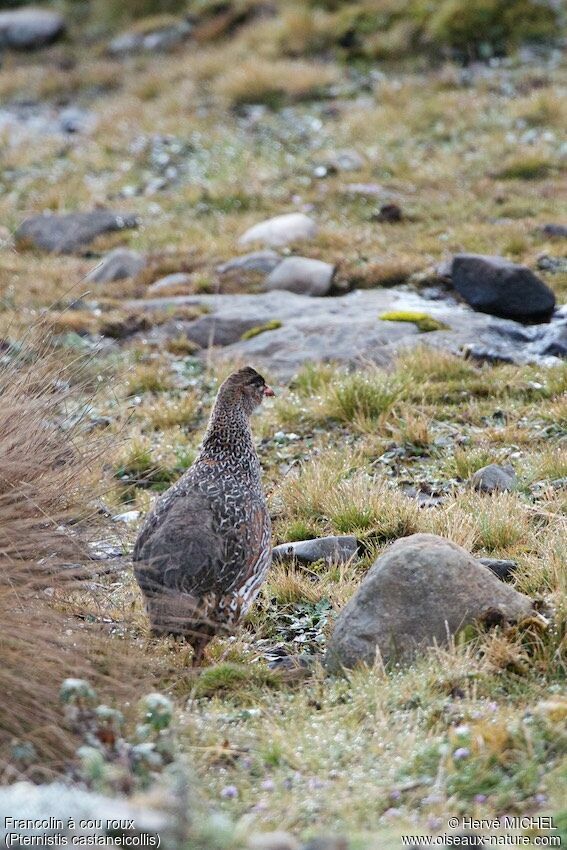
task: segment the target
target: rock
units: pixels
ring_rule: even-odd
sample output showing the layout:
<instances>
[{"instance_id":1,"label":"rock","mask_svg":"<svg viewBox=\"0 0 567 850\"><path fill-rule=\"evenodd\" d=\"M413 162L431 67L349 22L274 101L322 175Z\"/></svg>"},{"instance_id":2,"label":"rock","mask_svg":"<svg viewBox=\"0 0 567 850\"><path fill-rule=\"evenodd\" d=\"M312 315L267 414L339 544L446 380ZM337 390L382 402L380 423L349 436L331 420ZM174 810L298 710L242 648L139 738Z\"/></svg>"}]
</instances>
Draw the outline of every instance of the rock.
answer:
<instances>
[{"instance_id":1,"label":"rock","mask_svg":"<svg viewBox=\"0 0 567 850\"><path fill-rule=\"evenodd\" d=\"M563 358L567 358L567 324L563 323L558 323L549 326L541 339L537 341L534 347L537 352L543 356L553 356Z\"/></svg>"},{"instance_id":2,"label":"rock","mask_svg":"<svg viewBox=\"0 0 567 850\"><path fill-rule=\"evenodd\" d=\"M246 245L256 242L261 242L270 247L276 247L283 246L296 241L314 239L318 230L316 223L308 216L302 213L289 213L272 218L253 226L244 233L239 240L239 245Z\"/></svg>"},{"instance_id":3,"label":"rock","mask_svg":"<svg viewBox=\"0 0 567 850\"><path fill-rule=\"evenodd\" d=\"M533 613L532 601L498 579L461 547L449 540L431 534L416 534L397 541L378 558L363 580L358 590L338 616L328 647L325 663L330 672L337 673L343 668L353 668L358 662L374 665L378 651L384 664L399 660L409 660L419 651L435 645L446 645L452 636L471 623L486 619L515 622Z\"/></svg>"},{"instance_id":4,"label":"rock","mask_svg":"<svg viewBox=\"0 0 567 850\"><path fill-rule=\"evenodd\" d=\"M257 272L263 274L270 274L282 260L281 256L275 252L270 250L264 250L250 253L236 257L216 267L216 272L221 275L231 274L241 272Z\"/></svg>"},{"instance_id":5,"label":"rock","mask_svg":"<svg viewBox=\"0 0 567 850\"><path fill-rule=\"evenodd\" d=\"M166 52L174 49L184 42L192 32L192 27L189 21L172 19L154 27L149 26L144 29L132 29L119 34L110 43L108 48L110 55L121 56L141 52Z\"/></svg>"},{"instance_id":6,"label":"rock","mask_svg":"<svg viewBox=\"0 0 567 850\"><path fill-rule=\"evenodd\" d=\"M515 561L509 560L485 558L481 558L477 560L489 569L501 580L504 581L508 580L513 577L513 575L517 569L518 565Z\"/></svg>"},{"instance_id":7,"label":"rock","mask_svg":"<svg viewBox=\"0 0 567 850\"><path fill-rule=\"evenodd\" d=\"M193 279L191 274L179 272L167 275L151 284L146 290L148 295L159 295L167 293L174 294L174 291L180 288L186 288L190 286Z\"/></svg>"},{"instance_id":8,"label":"rock","mask_svg":"<svg viewBox=\"0 0 567 850\"><path fill-rule=\"evenodd\" d=\"M173 839L174 824L171 815L152 808L144 797L140 802L108 797L59 782L41 785L20 781L0 789L0 847L51 846L82 846L124 844L131 846L155 846L159 836L164 843L170 843ZM10 818L20 818L26 823L15 828L10 823ZM8 843L9 833L18 833L22 839ZM107 821L120 821L115 827L107 826Z\"/></svg>"},{"instance_id":9,"label":"rock","mask_svg":"<svg viewBox=\"0 0 567 850\"><path fill-rule=\"evenodd\" d=\"M385 223L396 223L402 221L403 216L402 211L399 205L394 203L386 203L381 206L379 212L371 218L375 221Z\"/></svg>"},{"instance_id":10,"label":"rock","mask_svg":"<svg viewBox=\"0 0 567 850\"><path fill-rule=\"evenodd\" d=\"M283 831L275 831L254 835L248 839L247 845L247 850L300 850L300 846L296 839L288 833Z\"/></svg>"},{"instance_id":11,"label":"rock","mask_svg":"<svg viewBox=\"0 0 567 850\"><path fill-rule=\"evenodd\" d=\"M87 275L86 279L93 282L111 282L127 278L134 277L145 267L146 261L142 254L138 252L122 248L117 248L107 254L101 262Z\"/></svg>"},{"instance_id":12,"label":"rock","mask_svg":"<svg viewBox=\"0 0 567 850\"><path fill-rule=\"evenodd\" d=\"M535 349L537 341L526 341L523 335L538 330L535 326L528 327L473 311L463 303L430 302L416 293L387 288L375 288L366 290L354 290L340 297L316 298L281 290L252 294L190 294L182 296L138 299L126 303L125 308L134 314L148 310L161 311L173 310L183 305L205 307L218 324L222 322L228 328L233 322L237 330L221 356L236 361L251 362L283 380L290 379L304 364L333 362L355 368L365 361L387 366L400 350L423 344L424 336L413 322L382 322L377 318L386 311L424 312L447 325L449 329L430 332L425 338L429 347L460 354L471 346L482 345L488 351L498 347L509 362L558 364L558 360L552 357L542 358ZM272 330L242 340L239 335L250 328L259 328L269 324ZM506 325L511 335L503 338L496 325ZM185 333L186 323L176 331ZM555 325L555 318L551 325L541 326L549 329ZM279 321L282 327L273 327ZM514 339L521 332L521 338Z\"/></svg>"},{"instance_id":13,"label":"rock","mask_svg":"<svg viewBox=\"0 0 567 850\"><path fill-rule=\"evenodd\" d=\"M366 160L359 152L354 149L347 149L338 151L329 158L327 165L330 171L341 172L347 172L362 170L366 164Z\"/></svg>"},{"instance_id":14,"label":"rock","mask_svg":"<svg viewBox=\"0 0 567 850\"><path fill-rule=\"evenodd\" d=\"M327 537L319 538L282 544L274 547L272 555L274 562L282 562L296 560L301 563L309 564L322 559L335 563L346 563L356 556L358 549L358 544L355 536L329 536Z\"/></svg>"},{"instance_id":15,"label":"rock","mask_svg":"<svg viewBox=\"0 0 567 850\"><path fill-rule=\"evenodd\" d=\"M268 276L264 284L266 291L277 290L285 290L309 296L324 296L328 294L331 288L336 266L316 259L294 256L282 260Z\"/></svg>"},{"instance_id":16,"label":"rock","mask_svg":"<svg viewBox=\"0 0 567 850\"><path fill-rule=\"evenodd\" d=\"M117 213L106 210L95 210L87 213L55 214L44 214L33 216L23 222L15 233L16 245L20 248L38 248L49 252L65 254L82 249L100 235L138 226L138 221L135 215Z\"/></svg>"},{"instance_id":17,"label":"rock","mask_svg":"<svg viewBox=\"0 0 567 850\"><path fill-rule=\"evenodd\" d=\"M344 186L344 191L349 194L376 197L384 195L385 191L384 187L379 184L373 183L351 183Z\"/></svg>"},{"instance_id":18,"label":"rock","mask_svg":"<svg viewBox=\"0 0 567 850\"><path fill-rule=\"evenodd\" d=\"M204 349L214 346L227 346L239 341L244 333L252 328L257 327L257 323L254 318L248 318L234 319L230 318L224 319L211 315L206 315L187 324L184 329L185 334L189 340Z\"/></svg>"},{"instance_id":19,"label":"rock","mask_svg":"<svg viewBox=\"0 0 567 850\"><path fill-rule=\"evenodd\" d=\"M469 478L469 483L472 488L483 493L492 493L512 490L516 485L516 475L513 467L509 464L504 465L490 464L478 470Z\"/></svg>"},{"instance_id":20,"label":"rock","mask_svg":"<svg viewBox=\"0 0 567 850\"><path fill-rule=\"evenodd\" d=\"M546 224L542 229L543 234L548 237L555 238L567 238L567 225L557 224Z\"/></svg>"},{"instance_id":21,"label":"rock","mask_svg":"<svg viewBox=\"0 0 567 850\"><path fill-rule=\"evenodd\" d=\"M7 48L18 50L33 50L51 44L63 35L65 31L65 22L62 16L54 11L32 7L0 12L0 49Z\"/></svg>"},{"instance_id":22,"label":"rock","mask_svg":"<svg viewBox=\"0 0 567 850\"><path fill-rule=\"evenodd\" d=\"M453 258L451 270L452 283L463 299L474 309L478 311L528 324L550 321L555 305L555 297L552 291L527 267L512 263L504 258L471 254L460 254Z\"/></svg>"}]
</instances>

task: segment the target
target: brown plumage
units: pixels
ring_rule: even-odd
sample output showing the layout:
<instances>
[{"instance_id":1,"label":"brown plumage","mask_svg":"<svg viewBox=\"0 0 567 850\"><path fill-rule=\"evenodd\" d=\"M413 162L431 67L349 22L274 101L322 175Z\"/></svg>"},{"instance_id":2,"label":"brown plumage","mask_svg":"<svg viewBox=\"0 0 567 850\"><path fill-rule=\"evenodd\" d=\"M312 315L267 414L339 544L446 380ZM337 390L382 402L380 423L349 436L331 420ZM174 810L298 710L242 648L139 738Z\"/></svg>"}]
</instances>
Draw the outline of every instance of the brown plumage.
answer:
<instances>
[{"instance_id":1,"label":"brown plumage","mask_svg":"<svg viewBox=\"0 0 567 850\"><path fill-rule=\"evenodd\" d=\"M271 561L271 525L261 484L261 469L251 435L249 417L265 396L274 394L263 378L252 368L246 367L231 374L220 387L199 455L189 470L158 501L146 518L135 545L133 557L136 578L145 596L149 617L155 633L184 635L194 648L193 664L199 663L206 646L215 634L230 632L245 614L261 586Z\"/></svg>"}]
</instances>

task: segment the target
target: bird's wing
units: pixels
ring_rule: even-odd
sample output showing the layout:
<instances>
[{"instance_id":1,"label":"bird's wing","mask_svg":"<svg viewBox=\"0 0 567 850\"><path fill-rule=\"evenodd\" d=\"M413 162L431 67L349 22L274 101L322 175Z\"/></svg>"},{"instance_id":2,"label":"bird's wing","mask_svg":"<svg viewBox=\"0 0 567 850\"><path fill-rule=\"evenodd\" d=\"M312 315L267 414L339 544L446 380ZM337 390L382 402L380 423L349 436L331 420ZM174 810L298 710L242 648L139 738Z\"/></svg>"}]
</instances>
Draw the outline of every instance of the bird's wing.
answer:
<instances>
[{"instance_id":1,"label":"bird's wing","mask_svg":"<svg viewBox=\"0 0 567 850\"><path fill-rule=\"evenodd\" d=\"M144 525L136 543L134 551L134 561L144 563L135 570L140 581L146 591L165 589L188 593L197 596L215 589L218 574L225 557L225 545L215 526L214 512L206 495L195 490L176 492L160 504Z\"/></svg>"}]
</instances>

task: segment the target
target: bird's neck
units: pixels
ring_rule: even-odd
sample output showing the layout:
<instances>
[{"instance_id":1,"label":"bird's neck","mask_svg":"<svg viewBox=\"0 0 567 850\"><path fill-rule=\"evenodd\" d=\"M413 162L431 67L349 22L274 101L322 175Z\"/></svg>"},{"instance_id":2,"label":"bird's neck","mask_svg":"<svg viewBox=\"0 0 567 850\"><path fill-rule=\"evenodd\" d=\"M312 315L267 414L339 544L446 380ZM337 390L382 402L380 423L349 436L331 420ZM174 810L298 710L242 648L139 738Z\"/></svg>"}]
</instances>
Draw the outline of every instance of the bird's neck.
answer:
<instances>
[{"instance_id":1,"label":"bird's neck","mask_svg":"<svg viewBox=\"0 0 567 850\"><path fill-rule=\"evenodd\" d=\"M250 427L249 416L240 404L235 404L228 406L217 402L214 406L204 438L199 456L200 460L211 460L225 463L236 472L259 474L259 465Z\"/></svg>"}]
</instances>

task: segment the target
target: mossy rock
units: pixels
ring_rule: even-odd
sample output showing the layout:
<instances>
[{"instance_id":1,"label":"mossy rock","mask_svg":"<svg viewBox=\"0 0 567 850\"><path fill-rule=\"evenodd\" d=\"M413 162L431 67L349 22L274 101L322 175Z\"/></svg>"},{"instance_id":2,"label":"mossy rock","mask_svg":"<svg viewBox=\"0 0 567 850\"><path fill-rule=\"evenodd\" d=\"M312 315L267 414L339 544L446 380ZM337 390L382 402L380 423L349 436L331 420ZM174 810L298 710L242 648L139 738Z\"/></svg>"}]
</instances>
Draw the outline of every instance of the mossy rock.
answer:
<instances>
[{"instance_id":1,"label":"mossy rock","mask_svg":"<svg viewBox=\"0 0 567 850\"><path fill-rule=\"evenodd\" d=\"M379 317L382 321L407 322L415 324L421 333L425 333L440 330L445 330L450 329L448 325L425 313L408 311L390 311L382 314Z\"/></svg>"}]
</instances>

